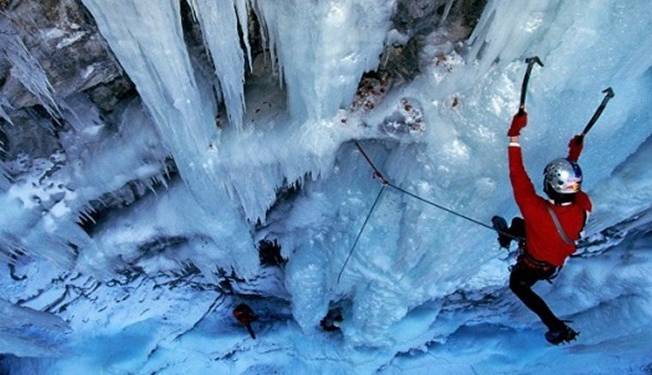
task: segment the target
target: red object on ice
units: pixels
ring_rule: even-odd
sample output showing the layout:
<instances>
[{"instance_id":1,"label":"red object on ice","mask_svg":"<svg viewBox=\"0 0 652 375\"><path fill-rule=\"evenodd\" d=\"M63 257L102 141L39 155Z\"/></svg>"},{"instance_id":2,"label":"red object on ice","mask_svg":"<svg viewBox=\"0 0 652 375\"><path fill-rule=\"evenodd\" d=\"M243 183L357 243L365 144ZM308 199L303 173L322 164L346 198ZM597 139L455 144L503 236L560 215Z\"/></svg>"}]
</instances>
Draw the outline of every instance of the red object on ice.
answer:
<instances>
[{"instance_id":1,"label":"red object on ice","mask_svg":"<svg viewBox=\"0 0 652 375\"><path fill-rule=\"evenodd\" d=\"M249 333L254 340L256 337L255 333L251 327L251 323L257 319L257 317L251 308L246 303L240 303L233 311L233 315L240 323L246 327Z\"/></svg>"}]
</instances>

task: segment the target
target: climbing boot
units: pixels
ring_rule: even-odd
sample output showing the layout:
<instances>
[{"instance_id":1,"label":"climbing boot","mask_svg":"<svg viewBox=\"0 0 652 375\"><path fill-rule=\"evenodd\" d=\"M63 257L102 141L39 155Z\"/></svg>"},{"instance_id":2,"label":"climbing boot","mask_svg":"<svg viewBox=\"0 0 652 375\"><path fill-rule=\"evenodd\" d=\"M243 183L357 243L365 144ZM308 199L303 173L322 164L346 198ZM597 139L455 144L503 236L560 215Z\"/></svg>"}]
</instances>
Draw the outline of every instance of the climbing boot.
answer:
<instances>
[{"instance_id":1,"label":"climbing boot","mask_svg":"<svg viewBox=\"0 0 652 375\"><path fill-rule=\"evenodd\" d=\"M569 343L575 340L579 333L574 330L566 324L562 324L564 325L554 330L550 330L545 333L545 337L548 342L554 345L558 345L562 343Z\"/></svg>"}]
</instances>

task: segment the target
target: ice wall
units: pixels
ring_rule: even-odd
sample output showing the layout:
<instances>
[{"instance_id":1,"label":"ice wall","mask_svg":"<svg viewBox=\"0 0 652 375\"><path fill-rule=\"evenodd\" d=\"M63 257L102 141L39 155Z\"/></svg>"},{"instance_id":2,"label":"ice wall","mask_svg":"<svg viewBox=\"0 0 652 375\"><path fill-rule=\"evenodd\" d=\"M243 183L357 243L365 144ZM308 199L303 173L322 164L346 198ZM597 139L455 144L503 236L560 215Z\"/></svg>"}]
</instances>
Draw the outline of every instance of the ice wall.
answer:
<instances>
[{"instance_id":1,"label":"ice wall","mask_svg":"<svg viewBox=\"0 0 652 375\"><path fill-rule=\"evenodd\" d=\"M66 335L70 332L68 324L62 319L47 313L24 307L18 306L0 298L0 311L5 318L0 325L0 351L5 355L11 354L16 356L37 357L53 357L62 354L61 345L65 343Z\"/></svg>"},{"instance_id":2,"label":"ice wall","mask_svg":"<svg viewBox=\"0 0 652 375\"><path fill-rule=\"evenodd\" d=\"M583 128L603 96L601 89L611 85L618 94L588 138L585 152L581 160L589 194L650 135L649 121L639 110L649 106L650 60L640 52L638 35L643 35L643 46L649 42L645 29L652 10L648 3L597 2L592 4L605 12L586 12L585 4L566 2L496 2L489 2L464 54L449 43L440 43L441 33L436 31L425 48L423 74L409 86L401 88L366 119L382 121L396 111L398 98L405 97L420 107L428 125L424 134L415 138L416 145L366 145L371 155L394 182L406 188L487 222L494 213L516 214L506 173L505 131L516 108L526 55L539 55L547 66L533 72L528 100L530 123L523 133L522 143L528 168L536 185L540 186L540 172L549 160L565 154L568 140ZM392 339L384 334L411 309L429 300L439 298L459 288L489 262L501 256L492 233L395 193L385 194L338 286L334 281L356 233L349 228L359 228L377 189L363 181L368 168L358 154L350 160L347 151L357 154L352 148L343 148L336 163L339 172L322 185L308 187L310 204L297 205L295 211L319 212L329 218L317 225L296 212L298 219L288 218L286 248L295 245L298 252L306 251L303 244L317 237L330 260L327 280L321 285L308 282L300 272L288 274L289 285L311 285L306 289L290 289L301 300L309 300L301 293L308 293L319 301L328 298L319 293L325 288L332 292L330 299L351 298L353 306L343 326L345 335L354 342L370 345L392 345ZM305 320L316 313L305 311L299 314L302 326L317 325L316 319L309 323ZM336 210L319 209L321 200L339 202ZM304 269L315 263L308 255L301 255L289 262L305 260ZM611 212L596 212L594 217L609 216ZM443 62L435 58L439 52L446 56ZM500 271L506 281L506 264ZM593 200L603 199L597 190ZM640 209L646 208L648 203L640 202ZM314 302L308 307L324 306Z\"/></svg>"},{"instance_id":3,"label":"ice wall","mask_svg":"<svg viewBox=\"0 0 652 375\"><path fill-rule=\"evenodd\" d=\"M181 35L178 7L171 3L150 13L148 3L123 2L132 11L127 18L109 12L106 3L87 1L109 43L136 85L180 167L182 177L208 212L218 213L208 187L230 192L219 202L236 203L252 223L260 219L266 226L257 237L278 236L290 261L286 284L295 301L295 317L306 330L317 325L332 300L349 299L353 302L343 331L354 342L367 345L391 345L391 338L384 333L415 307L453 292L497 256L493 234L391 191L384 196L339 285L334 282L362 219L378 187L369 177L369 170L348 140L354 138L381 138L381 142L364 143L394 183L486 221L495 213L516 214L507 180L504 133L517 100L526 56L540 55L546 66L533 72L528 101L531 122L522 137L526 158L534 180L547 161L564 153L567 140L583 126L602 97L600 90L612 85L617 94L587 142L582 162L587 176L586 187L590 190L650 134L636 113L650 101L648 93L650 59L637 46L641 34L644 46L650 42L645 29L652 9L643 1L627 4L595 1L589 5L605 12L586 12L586 4L557 1L489 1L469 40L462 46L447 42L446 30L440 29L425 38L421 61L422 74L411 83L393 90L377 108L369 112L338 110L349 105L361 73L377 65L394 3L372 6L364 1L299 2L289 1L248 3L257 14L288 97L287 116L277 100L263 101L264 93L252 91L246 94L257 110L244 114L245 123L254 123L248 131L237 133L228 128L217 142L217 132L207 130L212 106L198 106L206 92L197 87ZM234 38L247 2L227 3L224 8L200 1L193 3L216 69L232 120L241 107L244 54L234 40L214 40L220 32ZM400 137L366 128L370 124L378 126L411 111L417 108L427 125L422 131ZM266 218L279 186L297 181L303 185L303 193L282 215ZM214 139L216 151L206 152L207 140ZM171 72L183 71L181 79Z\"/></svg>"},{"instance_id":4,"label":"ice wall","mask_svg":"<svg viewBox=\"0 0 652 375\"><path fill-rule=\"evenodd\" d=\"M631 155L595 188L593 192L598 198L596 202L596 215L590 224L589 229L593 233L598 232L640 213L649 208L652 197L652 152L652 135ZM649 117L646 123L650 123Z\"/></svg>"},{"instance_id":5,"label":"ice wall","mask_svg":"<svg viewBox=\"0 0 652 375\"><path fill-rule=\"evenodd\" d=\"M517 102L526 56L539 55L547 66L533 72L528 100L529 122L522 139L527 164L537 187L544 163L565 153L566 141L583 126L602 97L601 90L612 85L617 95L588 139L581 162L587 177L585 185L597 203L596 223L609 223L650 206L648 201L625 197L632 209L611 216L619 181L645 192L648 176L642 170L649 154L650 120L642 111L650 106L650 56L644 52L652 40L647 30L652 8L647 1L590 1L586 3L555 1L489 1L471 38L461 45L451 42L446 29L438 29L424 38L420 62L421 73L411 83L394 87L373 111L349 107L361 74L377 65L394 3L357 0L322 1L193 2L233 124L242 115L246 126L217 129L210 80L201 78L185 45L178 1L84 0L120 63L136 85L147 112L136 102L125 104L115 134L85 118L70 120L76 132L89 138L62 137L70 163L41 185L38 178L60 160L55 158L21 177L0 200L11 215L0 215L0 245L18 243L37 255L75 259L80 270L112 271L131 262L155 274L192 262L212 281L218 268L246 277L248 292L264 294L270 280L259 277L253 240L278 239L288 261L282 281L273 286L290 294L293 317L304 332L311 335L332 304L339 303L345 317L341 327L347 343L403 351L430 341L435 330L443 342L458 326L444 324L452 317L439 312L443 300L459 290L470 293L505 285L508 264L496 247L494 234L389 189L384 193L339 283L336 279L379 186L351 139L358 139L388 178L402 187L487 222L493 214L517 215L507 180L505 131ZM144 181L159 180L164 157L172 154L186 186L173 183L165 193L150 195L99 225L92 238L73 223L87 212L87 203L134 181L140 190ZM244 112L242 83L245 66L244 53L235 39L239 27L244 36L248 6L259 16L285 91L269 87L266 79L248 81ZM186 242L140 264L142 250L171 238ZM277 201L279 187L298 183L298 193ZM410 129L410 116L417 112L423 126ZM81 246L81 253L68 255L70 239ZM51 181L54 188L36 192L31 185L48 186Z\"/></svg>"}]
</instances>

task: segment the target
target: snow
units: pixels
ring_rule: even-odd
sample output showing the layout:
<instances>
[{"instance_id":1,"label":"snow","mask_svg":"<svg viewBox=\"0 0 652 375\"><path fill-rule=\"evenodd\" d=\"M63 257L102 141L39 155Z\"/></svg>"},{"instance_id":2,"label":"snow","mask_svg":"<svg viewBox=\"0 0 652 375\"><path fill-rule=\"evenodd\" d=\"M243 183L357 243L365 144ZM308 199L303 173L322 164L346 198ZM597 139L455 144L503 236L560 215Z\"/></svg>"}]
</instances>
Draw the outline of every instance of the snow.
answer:
<instances>
[{"instance_id":1,"label":"snow","mask_svg":"<svg viewBox=\"0 0 652 375\"><path fill-rule=\"evenodd\" d=\"M0 326L0 349L2 353L20 356L34 356L45 357L61 355L62 353L60 345L65 342L65 337L69 330L68 325L60 318L47 313L24 307L17 306L0 298L0 310L5 318Z\"/></svg>"},{"instance_id":2,"label":"snow","mask_svg":"<svg viewBox=\"0 0 652 375\"><path fill-rule=\"evenodd\" d=\"M83 0L116 57L134 83L141 98L126 100L106 119L85 96L66 98L65 118L72 128L60 135L62 151L48 159L10 161L18 177L0 195L0 246L27 281L18 282L6 271L0 274L2 299L21 306L11 316L42 310L66 320L72 330L64 345L70 354L49 360L6 358L1 365L18 372L215 373L432 373L432 368L455 373L624 372L645 373L650 366L652 305L650 217L650 114L652 74L650 56L652 7L645 1L592 0L588 2L489 0L471 36L464 43L452 42L445 23L423 39L419 74L413 81L386 87L387 93L355 96L362 74L376 68L385 44L408 42L391 27L395 3L363 0L299 1L191 1L214 69L207 78L184 40L179 1ZM493 214L517 215L506 174L506 128L517 102L527 56L538 55L546 66L533 70L528 98L529 123L522 140L527 167L536 186L540 186L540 172L548 161L565 153L567 141L583 127L602 98L601 90L611 85L617 94L590 135L580 162L586 175L585 187L595 204L582 257L572 258L552 287L541 282L537 287L554 309L583 332L577 344L561 348L545 346L542 325L506 290L507 268L513 259L497 247L494 233L387 188L344 270L345 259L380 186L352 140L357 140L392 183L487 223ZM250 303L262 320L253 324L259 338L254 342L231 316L231 309L240 302ZM279 240L285 267L260 267L256 247L262 239ZM248 39L248 9L256 13L270 54L255 57ZM37 315L33 320L45 326L44 340L12 354L47 356L50 342L60 340ZM342 310L341 333L326 333L319 329L320 320L334 307ZM212 90L217 90L227 115L219 114ZM170 159L180 177L170 176Z\"/></svg>"}]
</instances>

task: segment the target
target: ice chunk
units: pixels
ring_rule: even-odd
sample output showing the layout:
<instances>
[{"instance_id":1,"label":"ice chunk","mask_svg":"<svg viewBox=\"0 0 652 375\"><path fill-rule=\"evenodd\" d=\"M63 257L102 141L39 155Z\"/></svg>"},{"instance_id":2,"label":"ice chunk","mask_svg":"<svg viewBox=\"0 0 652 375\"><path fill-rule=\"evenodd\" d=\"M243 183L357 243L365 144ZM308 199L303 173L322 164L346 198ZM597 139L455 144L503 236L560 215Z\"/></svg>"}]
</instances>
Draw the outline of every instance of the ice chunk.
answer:
<instances>
[{"instance_id":1,"label":"ice chunk","mask_svg":"<svg viewBox=\"0 0 652 375\"><path fill-rule=\"evenodd\" d=\"M287 267L286 287L292 295L293 311L293 315L295 319L305 332L310 332L317 328L320 322L326 315L329 303L327 285L326 261L325 256L318 251L299 248L293 255ZM302 247L311 245L307 244Z\"/></svg>"}]
</instances>

